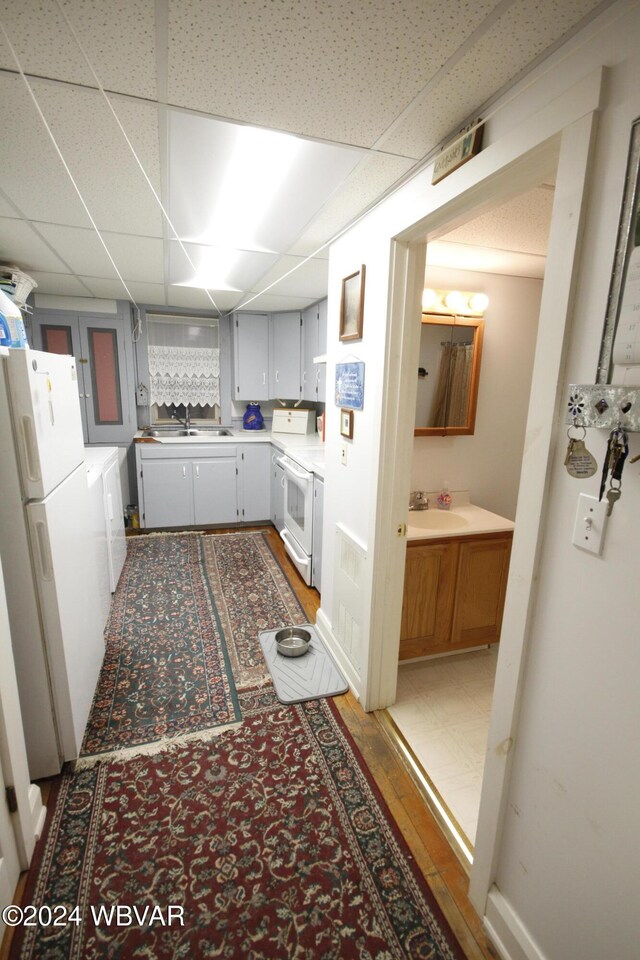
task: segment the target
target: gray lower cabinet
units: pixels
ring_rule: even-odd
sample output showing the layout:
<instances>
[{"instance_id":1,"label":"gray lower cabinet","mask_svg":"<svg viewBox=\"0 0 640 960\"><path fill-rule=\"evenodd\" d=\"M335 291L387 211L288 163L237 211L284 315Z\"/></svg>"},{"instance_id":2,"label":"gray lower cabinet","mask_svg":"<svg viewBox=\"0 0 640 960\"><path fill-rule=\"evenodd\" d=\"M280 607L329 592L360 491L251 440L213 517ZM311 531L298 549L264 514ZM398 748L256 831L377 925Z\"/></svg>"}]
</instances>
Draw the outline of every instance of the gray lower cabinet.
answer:
<instances>
[{"instance_id":1,"label":"gray lower cabinet","mask_svg":"<svg viewBox=\"0 0 640 960\"><path fill-rule=\"evenodd\" d=\"M270 479L269 470L271 462L271 445L267 443L247 443L239 446L240 507L240 514L239 519L244 522L255 522L268 521L270 517Z\"/></svg>"},{"instance_id":2,"label":"gray lower cabinet","mask_svg":"<svg viewBox=\"0 0 640 960\"><path fill-rule=\"evenodd\" d=\"M314 485L313 518L312 577L312 585L321 593L322 538L323 526L323 510L324 482L320 477L314 476Z\"/></svg>"},{"instance_id":3,"label":"gray lower cabinet","mask_svg":"<svg viewBox=\"0 0 640 960\"><path fill-rule=\"evenodd\" d=\"M237 487L237 460L235 455L195 461L191 464L192 472L194 513L194 524L199 525L233 523L237 521L238 504Z\"/></svg>"},{"instance_id":4,"label":"gray lower cabinet","mask_svg":"<svg viewBox=\"0 0 640 960\"><path fill-rule=\"evenodd\" d=\"M184 445L139 444L135 445L141 527L150 528L221 524L237 524L239 516L238 493L237 449L235 445L206 445L191 446L187 455Z\"/></svg>"}]
</instances>

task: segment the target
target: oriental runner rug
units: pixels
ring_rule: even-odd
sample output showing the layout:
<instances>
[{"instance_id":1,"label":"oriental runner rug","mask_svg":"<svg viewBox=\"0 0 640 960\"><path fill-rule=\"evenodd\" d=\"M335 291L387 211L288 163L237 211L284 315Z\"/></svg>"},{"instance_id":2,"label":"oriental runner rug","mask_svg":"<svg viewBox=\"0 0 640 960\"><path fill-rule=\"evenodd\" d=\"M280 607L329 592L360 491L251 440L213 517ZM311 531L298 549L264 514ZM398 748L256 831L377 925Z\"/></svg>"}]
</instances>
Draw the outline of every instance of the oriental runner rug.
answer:
<instances>
[{"instance_id":1,"label":"oriental runner rug","mask_svg":"<svg viewBox=\"0 0 640 960\"><path fill-rule=\"evenodd\" d=\"M241 698L245 697L250 712L255 696L251 689L270 682L258 638L260 630L283 627L305 619L301 606L261 532L213 535L182 533L138 536L129 539L127 559L115 594L107 627L105 656L86 730L79 765L90 763L96 755L132 750L157 750L176 740L216 734L226 726L240 721L243 714Z\"/></svg>"},{"instance_id":2,"label":"oriental runner rug","mask_svg":"<svg viewBox=\"0 0 640 960\"><path fill-rule=\"evenodd\" d=\"M60 792L22 902L36 906L64 904L65 916L57 915L58 925L48 923L45 909L38 925L17 927L11 953L13 960L89 960L142 957L158 960L205 957L251 960L394 960L400 958L463 960L463 953L410 854L332 701L316 700L293 706L273 705L209 741L181 744L161 753L105 761L63 777Z\"/></svg>"}]
</instances>

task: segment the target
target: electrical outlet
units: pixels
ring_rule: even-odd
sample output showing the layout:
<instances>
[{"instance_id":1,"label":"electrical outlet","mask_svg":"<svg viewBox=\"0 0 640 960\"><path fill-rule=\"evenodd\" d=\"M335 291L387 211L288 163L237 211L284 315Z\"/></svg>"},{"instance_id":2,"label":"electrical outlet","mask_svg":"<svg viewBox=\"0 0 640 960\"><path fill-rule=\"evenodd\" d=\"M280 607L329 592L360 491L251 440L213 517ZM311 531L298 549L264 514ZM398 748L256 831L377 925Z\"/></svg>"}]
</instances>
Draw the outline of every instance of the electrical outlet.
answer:
<instances>
[{"instance_id":1,"label":"electrical outlet","mask_svg":"<svg viewBox=\"0 0 640 960\"><path fill-rule=\"evenodd\" d=\"M607 520L606 514L608 506L608 501L601 502L595 497L584 494L580 494L578 498L578 505L576 513L572 542L578 547L597 556L601 555Z\"/></svg>"},{"instance_id":2,"label":"electrical outlet","mask_svg":"<svg viewBox=\"0 0 640 960\"><path fill-rule=\"evenodd\" d=\"M347 448L346 444L342 444L340 452L340 461L343 465L347 465Z\"/></svg>"},{"instance_id":3,"label":"electrical outlet","mask_svg":"<svg viewBox=\"0 0 640 960\"><path fill-rule=\"evenodd\" d=\"M146 406L148 398L148 394L146 385L140 383L136 390L136 402L138 406Z\"/></svg>"}]
</instances>

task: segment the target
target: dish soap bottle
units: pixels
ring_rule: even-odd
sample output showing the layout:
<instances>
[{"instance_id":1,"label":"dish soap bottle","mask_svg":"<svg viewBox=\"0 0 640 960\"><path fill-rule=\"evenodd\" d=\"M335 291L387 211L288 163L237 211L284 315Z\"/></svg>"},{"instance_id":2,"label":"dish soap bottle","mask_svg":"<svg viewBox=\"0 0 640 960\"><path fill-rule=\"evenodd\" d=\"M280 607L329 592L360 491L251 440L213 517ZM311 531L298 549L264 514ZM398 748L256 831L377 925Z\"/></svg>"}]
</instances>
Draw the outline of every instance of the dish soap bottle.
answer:
<instances>
[{"instance_id":1,"label":"dish soap bottle","mask_svg":"<svg viewBox=\"0 0 640 960\"><path fill-rule=\"evenodd\" d=\"M441 492L437 498L437 503L438 509L445 510L449 510L451 505L452 499L451 495L448 491L448 483L449 482L445 481Z\"/></svg>"}]
</instances>

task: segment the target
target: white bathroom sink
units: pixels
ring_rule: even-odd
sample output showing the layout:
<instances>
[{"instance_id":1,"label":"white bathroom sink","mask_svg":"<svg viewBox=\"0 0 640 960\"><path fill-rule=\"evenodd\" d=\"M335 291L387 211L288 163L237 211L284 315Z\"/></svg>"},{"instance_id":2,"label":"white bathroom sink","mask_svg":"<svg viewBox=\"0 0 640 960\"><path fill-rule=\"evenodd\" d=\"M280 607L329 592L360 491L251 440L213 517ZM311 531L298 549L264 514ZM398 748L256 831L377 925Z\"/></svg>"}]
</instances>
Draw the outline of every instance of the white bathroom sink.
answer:
<instances>
[{"instance_id":1,"label":"white bathroom sink","mask_svg":"<svg viewBox=\"0 0 640 960\"><path fill-rule=\"evenodd\" d=\"M409 515L409 526L427 530L456 530L469 526L469 520L453 511L448 511L428 509L420 511L411 511Z\"/></svg>"}]
</instances>

